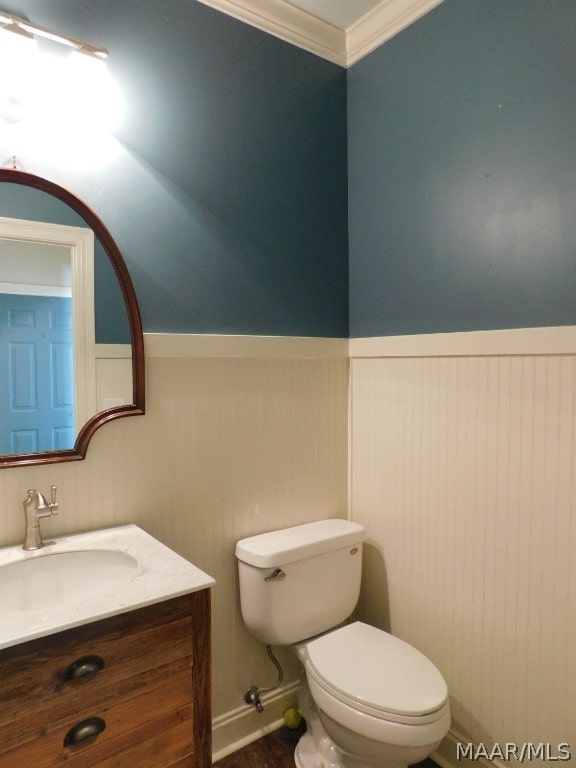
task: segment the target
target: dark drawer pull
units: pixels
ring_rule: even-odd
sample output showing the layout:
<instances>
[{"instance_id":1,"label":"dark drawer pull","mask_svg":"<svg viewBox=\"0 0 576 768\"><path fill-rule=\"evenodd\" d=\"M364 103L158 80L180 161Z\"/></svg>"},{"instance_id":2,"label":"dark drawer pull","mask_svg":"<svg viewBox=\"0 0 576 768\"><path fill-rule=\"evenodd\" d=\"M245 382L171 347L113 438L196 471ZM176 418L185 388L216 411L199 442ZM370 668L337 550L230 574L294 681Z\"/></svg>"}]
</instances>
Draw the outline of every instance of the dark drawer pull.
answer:
<instances>
[{"instance_id":1,"label":"dark drawer pull","mask_svg":"<svg viewBox=\"0 0 576 768\"><path fill-rule=\"evenodd\" d=\"M102 718L96 717L92 717L78 723L69 730L64 739L63 746L68 747L83 744L97 737L106 727L106 723Z\"/></svg>"},{"instance_id":2,"label":"dark drawer pull","mask_svg":"<svg viewBox=\"0 0 576 768\"><path fill-rule=\"evenodd\" d=\"M92 677L105 667L104 659L96 655L90 655L79 658L68 667L64 672L64 681L76 680L91 677Z\"/></svg>"}]
</instances>

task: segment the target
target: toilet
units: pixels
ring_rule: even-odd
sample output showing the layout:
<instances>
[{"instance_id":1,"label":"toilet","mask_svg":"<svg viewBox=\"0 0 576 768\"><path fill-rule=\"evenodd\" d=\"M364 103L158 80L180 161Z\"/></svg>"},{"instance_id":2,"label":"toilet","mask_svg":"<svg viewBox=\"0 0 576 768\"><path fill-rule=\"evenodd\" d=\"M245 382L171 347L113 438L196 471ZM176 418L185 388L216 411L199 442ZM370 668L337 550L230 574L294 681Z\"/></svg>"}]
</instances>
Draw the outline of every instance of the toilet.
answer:
<instances>
[{"instance_id":1,"label":"toilet","mask_svg":"<svg viewBox=\"0 0 576 768\"><path fill-rule=\"evenodd\" d=\"M362 561L362 546L366 533L361 525L347 520L329 519L261 534L239 541L236 546L242 616L248 630L253 636L267 645L291 645L305 670L305 679L300 686L297 703L309 727L296 748L295 761L298 768L403 768L427 758L449 731L450 715L447 686L441 674L432 662L409 644L384 631L359 621L347 623L359 597Z\"/></svg>"}]
</instances>

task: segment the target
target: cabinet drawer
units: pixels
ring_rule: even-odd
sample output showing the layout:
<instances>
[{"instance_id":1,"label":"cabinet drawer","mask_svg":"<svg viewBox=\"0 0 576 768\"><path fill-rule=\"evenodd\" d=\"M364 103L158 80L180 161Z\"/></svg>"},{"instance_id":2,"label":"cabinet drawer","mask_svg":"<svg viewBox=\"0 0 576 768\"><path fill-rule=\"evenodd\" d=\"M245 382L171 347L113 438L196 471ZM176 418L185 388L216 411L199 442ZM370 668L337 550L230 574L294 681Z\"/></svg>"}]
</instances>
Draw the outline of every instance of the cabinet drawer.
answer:
<instances>
[{"instance_id":1,"label":"cabinet drawer","mask_svg":"<svg viewBox=\"0 0 576 768\"><path fill-rule=\"evenodd\" d=\"M183 672L169 678L161 685L143 694L102 707L78 709L73 716L41 726L37 730L3 743L0 749L0 763L3 768L21 768L29 765L35 768L54 768L65 763L70 768L116 768L134 766L141 768L160 768L176 763L193 753L192 705L192 681L189 673ZM82 743L65 746L72 729L89 719L98 718L104 727L98 735Z\"/></svg>"},{"instance_id":2,"label":"cabinet drawer","mask_svg":"<svg viewBox=\"0 0 576 768\"><path fill-rule=\"evenodd\" d=\"M187 598L180 598L161 604L40 639L0 652L0 735L3 742L34 728L40 717L43 722L53 722L68 712L78 711L86 705L108 698L133 695L184 667L190 672L192 645L192 629ZM90 676L67 680L67 671L74 662L85 657L99 657L105 666Z\"/></svg>"}]
</instances>

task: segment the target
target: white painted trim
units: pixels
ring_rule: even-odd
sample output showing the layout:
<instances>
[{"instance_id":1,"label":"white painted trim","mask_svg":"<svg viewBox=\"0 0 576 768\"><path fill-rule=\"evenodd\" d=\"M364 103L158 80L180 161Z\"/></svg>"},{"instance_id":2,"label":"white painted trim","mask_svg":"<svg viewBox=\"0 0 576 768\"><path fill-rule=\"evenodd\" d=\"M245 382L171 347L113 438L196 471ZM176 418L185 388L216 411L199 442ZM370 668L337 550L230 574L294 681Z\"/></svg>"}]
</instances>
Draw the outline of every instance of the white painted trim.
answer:
<instances>
[{"instance_id":1,"label":"white painted trim","mask_svg":"<svg viewBox=\"0 0 576 768\"><path fill-rule=\"evenodd\" d=\"M144 333L145 358L251 358L274 359L324 359L398 357L423 357L517 355L547 355L576 354L576 326L560 326L556 327L531 328L358 338L349 339L343 338L203 334ZM127 345L98 345L98 357L130 357L130 350Z\"/></svg>"},{"instance_id":2,"label":"white painted trim","mask_svg":"<svg viewBox=\"0 0 576 768\"><path fill-rule=\"evenodd\" d=\"M347 48L346 63L348 67L367 55L375 49L440 4L443 0L387 0L383 1L346 30L346 44Z\"/></svg>"},{"instance_id":3,"label":"white painted trim","mask_svg":"<svg viewBox=\"0 0 576 768\"><path fill-rule=\"evenodd\" d=\"M146 358L180 358L184 357L209 358L262 358L291 359L324 358L331 359L348 357L348 340L343 338L294 337L284 336L258 336L144 333L145 354Z\"/></svg>"},{"instance_id":4,"label":"white painted trim","mask_svg":"<svg viewBox=\"0 0 576 768\"><path fill-rule=\"evenodd\" d=\"M287 708L297 706L297 695L298 681L262 696L264 708L263 713L257 713L253 707L245 705L214 719L212 723L213 754L212 759L213 763L227 756L280 727L283 723L283 713Z\"/></svg>"},{"instance_id":5,"label":"white painted trim","mask_svg":"<svg viewBox=\"0 0 576 768\"><path fill-rule=\"evenodd\" d=\"M74 397L76 433L96 412L95 314L94 293L94 233L90 228L74 227L65 227L70 230L75 229L76 233L70 232L71 236L76 238L75 243L70 246L72 270L72 300L74 367ZM59 230L65 229L61 225L57 225Z\"/></svg>"},{"instance_id":6,"label":"white painted trim","mask_svg":"<svg viewBox=\"0 0 576 768\"><path fill-rule=\"evenodd\" d=\"M351 65L428 12L444 0L383 0L371 11L345 30L335 26L291 4L286 0L200 0L200 2L261 30L344 67Z\"/></svg>"},{"instance_id":7,"label":"white painted trim","mask_svg":"<svg viewBox=\"0 0 576 768\"><path fill-rule=\"evenodd\" d=\"M27 283L0 283L0 293L5 294L26 295L70 298L72 294L72 287L65 286L43 285L31 285Z\"/></svg>"},{"instance_id":8,"label":"white painted trim","mask_svg":"<svg viewBox=\"0 0 576 768\"><path fill-rule=\"evenodd\" d=\"M351 358L406 357L484 356L503 355L549 355L576 354L576 326L559 326L557 327L531 328L397 336L357 338L349 340L349 354Z\"/></svg>"},{"instance_id":9,"label":"white painted trim","mask_svg":"<svg viewBox=\"0 0 576 768\"><path fill-rule=\"evenodd\" d=\"M288 3L283 0L200 0L200 2L261 30L342 66L346 66L346 35L344 31Z\"/></svg>"}]
</instances>

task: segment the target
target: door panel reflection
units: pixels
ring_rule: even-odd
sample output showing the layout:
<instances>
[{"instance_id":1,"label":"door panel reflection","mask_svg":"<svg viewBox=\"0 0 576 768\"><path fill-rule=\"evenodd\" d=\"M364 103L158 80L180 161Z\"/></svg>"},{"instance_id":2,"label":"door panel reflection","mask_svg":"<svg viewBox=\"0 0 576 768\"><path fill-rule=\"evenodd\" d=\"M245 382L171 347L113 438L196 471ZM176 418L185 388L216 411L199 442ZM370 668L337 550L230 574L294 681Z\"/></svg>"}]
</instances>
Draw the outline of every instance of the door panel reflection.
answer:
<instances>
[{"instance_id":1,"label":"door panel reflection","mask_svg":"<svg viewBox=\"0 0 576 768\"><path fill-rule=\"evenodd\" d=\"M71 301L70 297L55 297L9 294L0 294L0 380L6 384L0 390L0 453L11 453L73 448L75 438L74 421Z\"/></svg>"}]
</instances>

